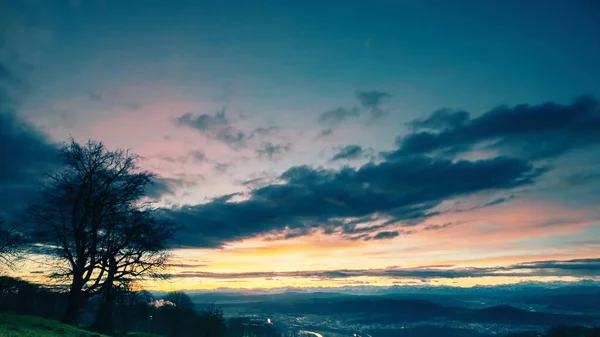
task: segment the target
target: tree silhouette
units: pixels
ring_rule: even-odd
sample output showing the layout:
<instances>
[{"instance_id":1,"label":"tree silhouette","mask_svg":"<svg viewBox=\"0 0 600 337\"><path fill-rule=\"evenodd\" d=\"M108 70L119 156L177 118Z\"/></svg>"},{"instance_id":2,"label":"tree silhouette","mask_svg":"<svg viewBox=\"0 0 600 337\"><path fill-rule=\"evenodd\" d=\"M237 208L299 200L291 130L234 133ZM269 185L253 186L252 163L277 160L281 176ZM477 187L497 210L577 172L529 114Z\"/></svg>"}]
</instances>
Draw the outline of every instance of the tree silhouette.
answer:
<instances>
[{"instance_id":1,"label":"tree silhouette","mask_svg":"<svg viewBox=\"0 0 600 337\"><path fill-rule=\"evenodd\" d=\"M61 155L65 165L63 170L48 175L41 196L41 201L30 207L29 213L36 226L35 238L46 245L46 252L58 258L54 276L68 280L70 284L66 310L61 321L71 324L75 322L79 310L90 296L101 293L105 298L98 318L107 329L112 329L113 288L121 286L132 280L152 273L164 267L168 257L166 250L168 241L174 235L175 227L170 223L154 219L149 205L142 203L147 185L152 182L153 174L138 168L139 156L124 150L108 151L101 142L89 141L82 146L72 139L61 147Z\"/></svg>"},{"instance_id":2,"label":"tree silhouette","mask_svg":"<svg viewBox=\"0 0 600 337\"><path fill-rule=\"evenodd\" d=\"M15 224L8 224L4 219L0 217L0 264L7 266L12 266L13 260L17 255L24 242L23 236L21 234L17 225Z\"/></svg>"},{"instance_id":3,"label":"tree silhouette","mask_svg":"<svg viewBox=\"0 0 600 337\"><path fill-rule=\"evenodd\" d=\"M195 306L191 298L185 293L181 291L177 291L173 292L170 292L163 297L165 301L173 303L176 307L182 310L194 310Z\"/></svg>"},{"instance_id":4,"label":"tree silhouette","mask_svg":"<svg viewBox=\"0 0 600 337\"><path fill-rule=\"evenodd\" d=\"M103 297L95 324L96 329L103 332L111 332L114 328L114 321L113 317L115 301L115 291L119 292L128 291L130 283L136 279L163 269L169 257L166 249L167 243L173 236L176 227L169 222L154 219L149 209L131 209L107 224L104 244L101 246L103 259L100 265L100 272L104 272L106 276L100 290Z\"/></svg>"}]
</instances>

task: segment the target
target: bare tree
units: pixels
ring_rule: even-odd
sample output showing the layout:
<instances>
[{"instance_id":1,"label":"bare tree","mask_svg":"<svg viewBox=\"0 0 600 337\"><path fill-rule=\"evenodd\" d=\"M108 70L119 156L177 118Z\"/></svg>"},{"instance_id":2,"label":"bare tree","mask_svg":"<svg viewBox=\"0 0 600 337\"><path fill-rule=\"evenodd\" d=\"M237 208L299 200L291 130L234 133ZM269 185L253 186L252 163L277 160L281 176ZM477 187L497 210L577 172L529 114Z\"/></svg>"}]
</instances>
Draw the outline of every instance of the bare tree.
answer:
<instances>
[{"instance_id":1,"label":"bare tree","mask_svg":"<svg viewBox=\"0 0 600 337\"><path fill-rule=\"evenodd\" d=\"M78 312L87 299L95 294L112 289L115 282L147 274L164 265L166 260L165 250L167 241L173 234L172 226L153 220L148 206L141 203L147 186L154 175L137 167L140 157L125 150L108 151L101 142L89 141L82 145L72 140L63 145L60 152L65 165L64 170L48 175L41 197L42 201L30 207L29 213L37 226L35 233L38 240L46 244L47 252L62 261L53 275L67 279L70 283L67 305L62 321L71 324L75 322ZM140 221L141 214L146 221Z\"/></svg>"},{"instance_id":2,"label":"bare tree","mask_svg":"<svg viewBox=\"0 0 600 337\"><path fill-rule=\"evenodd\" d=\"M6 222L3 218L0 218L0 264L7 266L13 266L13 262L20 250L24 242L23 237L19 231L19 227L15 224L10 224Z\"/></svg>"},{"instance_id":3,"label":"bare tree","mask_svg":"<svg viewBox=\"0 0 600 337\"><path fill-rule=\"evenodd\" d=\"M136 208L117 216L106 226L107 232L107 239L101 248L103 257L101 265L101 270L106 276L101 289L103 299L94 324L97 330L104 332L112 332L114 328L114 320L115 292L128 291L131 282L150 274L155 276L164 275L156 273L166 267L169 256L167 249L168 242L173 236L176 228L171 222L156 220L152 215L151 210L147 209L140 210Z\"/></svg>"}]
</instances>

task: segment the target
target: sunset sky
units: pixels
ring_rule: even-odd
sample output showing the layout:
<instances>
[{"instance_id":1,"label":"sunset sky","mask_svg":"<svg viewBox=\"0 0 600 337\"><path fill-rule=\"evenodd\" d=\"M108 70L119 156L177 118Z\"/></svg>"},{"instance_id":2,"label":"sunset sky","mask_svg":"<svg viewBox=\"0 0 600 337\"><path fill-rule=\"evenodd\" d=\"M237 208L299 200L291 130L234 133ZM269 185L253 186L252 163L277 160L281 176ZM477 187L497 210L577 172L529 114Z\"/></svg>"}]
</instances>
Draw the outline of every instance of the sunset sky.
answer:
<instances>
[{"instance_id":1,"label":"sunset sky","mask_svg":"<svg viewBox=\"0 0 600 337\"><path fill-rule=\"evenodd\" d=\"M0 0L0 214L13 219L35 194L36 181L55 164L57 143L69 138L102 140L109 148L128 148L144 157L142 167L159 175L149 193L159 215L183 225L174 246L170 281L147 281L148 288L169 289L259 288L416 285L421 284L465 286L540 281L600 279L600 4L596 1L412 1L232 1ZM40 275L44 266L31 263L21 275Z\"/></svg>"}]
</instances>

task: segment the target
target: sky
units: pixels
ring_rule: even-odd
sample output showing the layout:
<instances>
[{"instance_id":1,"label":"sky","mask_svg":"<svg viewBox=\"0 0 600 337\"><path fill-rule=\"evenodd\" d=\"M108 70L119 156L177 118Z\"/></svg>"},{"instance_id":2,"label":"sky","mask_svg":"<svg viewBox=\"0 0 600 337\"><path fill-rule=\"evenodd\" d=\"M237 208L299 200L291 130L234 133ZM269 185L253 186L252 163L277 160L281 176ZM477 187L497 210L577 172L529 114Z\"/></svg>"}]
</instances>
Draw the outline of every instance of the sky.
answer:
<instances>
[{"instance_id":1,"label":"sky","mask_svg":"<svg viewBox=\"0 0 600 337\"><path fill-rule=\"evenodd\" d=\"M183 226L173 247L169 281L145 281L148 288L171 290L186 289L436 285L471 286L536 281L600 280L600 62L600 5L595 1L309 1L231 1L0 0L0 213L11 219L34 197L40 176L56 165L56 145L72 136L76 141L99 140L111 149L128 148L144 158L140 166L158 175L148 193L160 215ZM23 274L44 275L43 266L30 266Z\"/></svg>"}]
</instances>

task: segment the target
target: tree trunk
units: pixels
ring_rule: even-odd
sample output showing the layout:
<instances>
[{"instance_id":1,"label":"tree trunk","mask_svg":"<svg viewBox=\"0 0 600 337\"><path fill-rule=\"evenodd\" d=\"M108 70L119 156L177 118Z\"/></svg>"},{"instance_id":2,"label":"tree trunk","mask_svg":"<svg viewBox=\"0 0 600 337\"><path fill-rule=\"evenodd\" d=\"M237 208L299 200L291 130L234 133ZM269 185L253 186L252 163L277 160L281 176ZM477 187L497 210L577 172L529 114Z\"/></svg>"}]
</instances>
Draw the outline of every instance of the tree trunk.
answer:
<instances>
[{"instance_id":1,"label":"tree trunk","mask_svg":"<svg viewBox=\"0 0 600 337\"><path fill-rule=\"evenodd\" d=\"M72 324L76 323L78 316L80 310L85 299L86 299L83 290L84 283L83 278L84 269L80 266L78 266L73 269L73 279L70 288L67 301L67 307L65 312L61 321L67 324Z\"/></svg>"},{"instance_id":2,"label":"tree trunk","mask_svg":"<svg viewBox=\"0 0 600 337\"><path fill-rule=\"evenodd\" d=\"M93 326L94 330L105 334L109 334L113 333L115 329L113 315L114 300L113 300L111 295L106 295L108 296L104 296L100 303Z\"/></svg>"},{"instance_id":3,"label":"tree trunk","mask_svg":"<svg viewBox=\"0 0 600 337\"><path fill-rule=\"evenodd\" d=\"M74 283L72 286L68 295L67 303L67 307L65 312L61 321L67 324L75 324L83 299L83 295L82 291L80 287L76 287Z\"/></svg>"},{"instance_id":4,"label":"tree trunk","mask_svg":"<svg viewBox=\"0 0 600 337\"><path fill-rule=\"evenodd\" d=\"M115 329L114 318L115 295L114 292L114 277L117 271L116 259L112 256L109 261L109 267L106 280L105 280L101 290L103 297L101 301L97 312L95 321L93 325L94 329L102 333L109 334L113 333Z\"/></svg>"}]
</instances>

